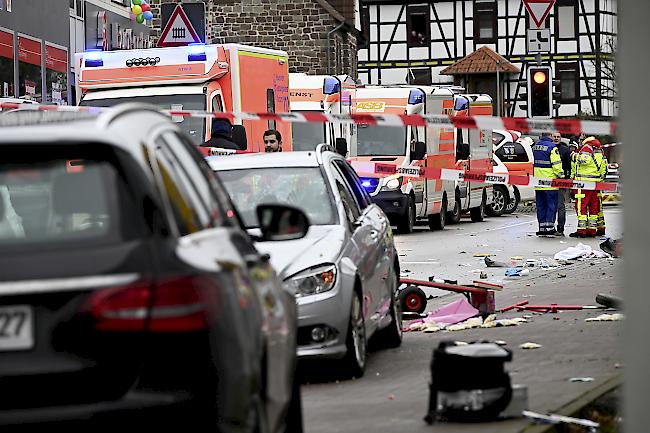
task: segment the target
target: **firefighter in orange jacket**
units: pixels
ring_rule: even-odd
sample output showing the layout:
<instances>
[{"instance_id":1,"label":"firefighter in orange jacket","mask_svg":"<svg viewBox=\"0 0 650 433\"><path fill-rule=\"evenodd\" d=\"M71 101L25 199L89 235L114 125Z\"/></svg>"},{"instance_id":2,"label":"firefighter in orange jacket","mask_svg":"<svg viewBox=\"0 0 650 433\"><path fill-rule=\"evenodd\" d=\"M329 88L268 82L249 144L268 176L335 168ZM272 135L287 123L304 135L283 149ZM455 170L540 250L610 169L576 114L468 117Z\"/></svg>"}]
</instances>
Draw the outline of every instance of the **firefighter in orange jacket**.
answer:
<instances>
[{"instance_id":1,"label":"firefighter in orange jacket","mask_svg":"<svg viewBox=\"0 0 650 433\"><path fill-rule=\"evenodd\" d=\"M576 195L576 209L578 216L578 227L576 232L569 235L572 237L584 238L596 236L597 231L599 208L598 191L594 190L578 189ZM601 178L601 170L598 159L595 154L594 147L600 147L600 142L593 137L588 137L582 142L582 146L577 153L573 154L572 169L572 178L578 181L600 182Z\"/></svg>"},{"instance_id":2,"label":"firefighter in orange jacket","mask_svg":"<svg viewBox=\"0 0 650 433\"><path fill-rule=\"evenodd\" d=\"M588 142L593 148L597 166L600 176L599 182L604 182L607 174L607 170L608 162L604 154L601 143L594 137L588 137ZM597 194L599 205L599 209L597 221L597 227L596 236L604 236L606 231L605 221L603 207L603 193L599 190Z\"/></svg>"}]
</instances>

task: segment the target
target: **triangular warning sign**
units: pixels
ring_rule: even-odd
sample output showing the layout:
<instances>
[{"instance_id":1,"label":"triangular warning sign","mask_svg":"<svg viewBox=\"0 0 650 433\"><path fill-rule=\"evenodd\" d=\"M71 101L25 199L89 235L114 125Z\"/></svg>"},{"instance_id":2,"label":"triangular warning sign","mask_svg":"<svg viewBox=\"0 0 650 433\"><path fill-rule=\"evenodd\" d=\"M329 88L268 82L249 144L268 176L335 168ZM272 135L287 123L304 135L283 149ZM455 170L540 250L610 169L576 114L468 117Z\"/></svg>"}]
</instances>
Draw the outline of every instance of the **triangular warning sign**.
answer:
<instances>
[{"instance_id":1,"label":"triangular warning sign","mask_svg":"<svg viewBox=\"0 0 650 433\"><path fill-rule=\"evenodd\" d=\"M181 5L179 3L172 13L168 22L164 29L158 42L158 47L167 47L184 46L193 43L200 43L202 42Z\"/></svg>"},{"instance_id":2,"label":"triangular warning sign","mask_svg":"<svg viewBox=\"0 0 650 433\"><path fill-rule=\"evenodd\" d=\"M550 12L552 8L555 3L555 0L523 0L525 6L532 19L535 23L536 27L538 28L542 27L543 23Z\"/></svg>"}]
</instances>

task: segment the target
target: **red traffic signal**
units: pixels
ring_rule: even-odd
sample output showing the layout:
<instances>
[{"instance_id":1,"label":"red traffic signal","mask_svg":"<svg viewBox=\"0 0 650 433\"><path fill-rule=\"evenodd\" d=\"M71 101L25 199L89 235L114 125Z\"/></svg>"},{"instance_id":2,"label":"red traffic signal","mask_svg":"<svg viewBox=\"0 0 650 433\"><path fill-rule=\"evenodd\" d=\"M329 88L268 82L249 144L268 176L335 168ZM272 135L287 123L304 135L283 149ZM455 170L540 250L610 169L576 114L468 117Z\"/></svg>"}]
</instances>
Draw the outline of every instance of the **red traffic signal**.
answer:
<instances>
[{"instance_id":1,"label":"red traffic signal","mask_svg":"<svg viewBox=\"0 0 650 433\"><path fill-rule=\"evenodd\" d=\"M529 66L527 73L527 105L529 118L550 118L552 115L553 101L551 77L551 66Z\"/></svg>"}]
</instances>

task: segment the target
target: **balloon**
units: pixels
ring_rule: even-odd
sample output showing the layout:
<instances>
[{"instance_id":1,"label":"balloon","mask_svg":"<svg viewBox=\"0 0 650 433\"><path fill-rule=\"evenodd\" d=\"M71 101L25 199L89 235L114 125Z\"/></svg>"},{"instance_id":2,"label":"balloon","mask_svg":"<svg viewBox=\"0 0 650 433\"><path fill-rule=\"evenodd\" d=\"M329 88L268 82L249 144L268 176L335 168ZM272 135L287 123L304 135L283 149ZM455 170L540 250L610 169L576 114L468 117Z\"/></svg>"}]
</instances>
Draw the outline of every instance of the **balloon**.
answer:
<instances>
[{"instance_id":1,"label":"balloon","mask_svg":"<svg viewBox=\"0 0 650 433\"><path fill-rule=\"evenodd\" d=\"M142 9L140 5L135 5L132 7L132 11L135 16L142 14Z\"/></svg>"},{"instance_id":2,"label":"balloon","mask_svg":"<svg viewBox=\"0 0 650 433\"><path fill-rule=\"evenodd\" d=\"M142 11L145 12L152 10L150 5L146 3L142 3L141 6Z\"/></svg>"},{"instance_id":3,"label":"balloon","mask_svg":"<svg viewBox=\"0 0 650 433\"><path fill-rule=\"evenodd\" d=\"M140 0L132 0L132 4L135 5L141 5L142 1Z\"/></svg>"},{"instance_id":4,"label":"balloon","mask_svg":"<svg viewBox=\"0 0 650 433\"><path fill-rule=\"evenodd\" d=\"M152 20L153 18L153 13L151 11L147 11L143 13L143 15L145 20Z\"/></svg>"},{"instance_id":5,"label":"balloon","mask_svg":"<svg viewBox=\"0 0 650 433\"><path fill-rule=\"evenodd\" d=\"M141 24L143 23L145 19L143 14L138 14L136 17L136 19L137 23Z\"/></svg>"}]
</instances>

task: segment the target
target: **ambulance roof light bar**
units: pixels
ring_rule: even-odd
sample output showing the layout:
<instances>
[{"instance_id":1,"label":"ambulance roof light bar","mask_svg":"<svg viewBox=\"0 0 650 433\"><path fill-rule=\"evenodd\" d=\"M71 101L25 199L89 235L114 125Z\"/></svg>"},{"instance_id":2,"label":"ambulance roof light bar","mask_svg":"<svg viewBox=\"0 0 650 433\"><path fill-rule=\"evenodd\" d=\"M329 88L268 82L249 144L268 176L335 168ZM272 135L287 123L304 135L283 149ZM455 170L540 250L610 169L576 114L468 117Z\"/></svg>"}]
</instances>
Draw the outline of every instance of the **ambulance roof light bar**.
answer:
<instances>
[{"instance_id":1,"label":"ambulance roof light bar","mask_svg":"<svg viewBox=\"0 0 650 433\"><path fill-rule=\"evenodd\" d=\"M102 67L103 65L102 50L87 50L84 56L84 61L85 67Z\"/></svg>"},{"instance_id":2,"label":"ambulance roof light bar","mask_svg":"<svg viewBox=\"0 0 650 433\"><path fill-rule=\"evenodd\" d=\"M424 102L424 96L425 96L423 91L419 89L412 89L409 94L408 103L409 104L413 105L415 104L419 104Z\"/></svg>"},{"instance_id":3,"label":"ambulance roof light bar","mask_svg":"<svg viewBox=\"0 0 650 433\"><path fill-rule=\"evenodd\" d=\"M324 81L323 88L323 94L328 95L338 93L341 91L340 81L337 78L333 77L326 77Z\"/></svg>"},{"instance_id":4,"label":"ambulance roof light bar","mask_svg":"<svg viewBox=\"0 0 650 433\"><path fill-rule=\"evenodd\" d=\"M206 49L205 44L201 43L194 43L188 45L188 61L207 61Z\"/></svg>"}]
</instances>

